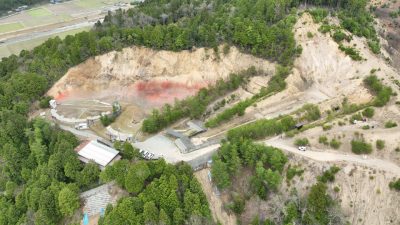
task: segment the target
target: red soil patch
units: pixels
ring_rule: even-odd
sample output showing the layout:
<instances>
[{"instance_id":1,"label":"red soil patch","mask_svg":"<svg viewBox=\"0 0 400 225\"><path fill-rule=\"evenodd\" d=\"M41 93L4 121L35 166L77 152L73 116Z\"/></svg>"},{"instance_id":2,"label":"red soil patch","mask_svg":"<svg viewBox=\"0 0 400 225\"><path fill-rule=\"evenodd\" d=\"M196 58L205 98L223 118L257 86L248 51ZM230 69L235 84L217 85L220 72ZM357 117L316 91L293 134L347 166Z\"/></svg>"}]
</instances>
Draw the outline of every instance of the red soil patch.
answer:
<instances>
[{"instance_id":1,"label":"red soil patch","mask_svg":"<svg viewBox=\"0 0 400 225\"><path fill-rule=\"evenodd\" d=\"M205 83L199 84L189 85L182 83L173 82L167 81L137 81L134 86L137 96L143 99L151 104L160 105L158 104L172 103L176 99L182 99L188 96L196 94L198 90L208 85L204 84Z\"/></svg>"},{"instance_id":2,"label":"red soil patch","mask_svg":"<svg viewBox=\"0 0 400 225\"><path fill-rule=\"evenodd\" d=\"M59 93L55 96L54 97L55 100L60 101L66 99L68 96L68 91L64 91L66 92L57 92Z\"/></svg>"}]
</instances>

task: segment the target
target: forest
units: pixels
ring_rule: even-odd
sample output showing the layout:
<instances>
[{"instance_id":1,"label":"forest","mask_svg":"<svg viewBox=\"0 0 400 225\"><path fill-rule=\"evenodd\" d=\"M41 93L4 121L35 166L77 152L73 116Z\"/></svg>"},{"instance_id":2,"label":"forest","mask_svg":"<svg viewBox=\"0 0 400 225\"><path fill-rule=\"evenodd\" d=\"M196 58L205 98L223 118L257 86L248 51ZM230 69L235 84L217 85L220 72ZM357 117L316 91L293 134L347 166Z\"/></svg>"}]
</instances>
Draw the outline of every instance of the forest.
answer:
<instances>
[{"instance_id":1,"label":"forest","mask_svg":"<svg viewBox=\"0 0 400 225\"><path fill-rule=\"evenodd\" d=\"M155 161L138 161L130 162L126 160L122 160L113 165L108 167L100 175L101 179L105 182L113 180L120 186L125 189L131 194L130 196L119 200L116 206L109 205L106 210L105 215L99 222L100 225L110 224L115 225L138 224L162 224L166 225L173 224L212 224L211 216L206 197L203 192L201 187L194 175L192 169L188 164L182 163L175 165L167 164L163 159Z\"/></svg>"},{"instance_id":2,"label":"forest","mask_svg":"<svg viewBox=\"0 0 400 225\"><path fill-rule=\"evenodd\" d=\"M2 131L0 142L1 146L1 156L2 162L0 178L0 188L6 193L0 196L0 224L57 224L65 217L73 215L80 206L79 194L81 190L86 190L96 185L100 171L98 166L93 163L82 165L73 149L79 144L75 136L56 127L41 119L37 119L33 121L27 121L24 117L17 114L11 114L11 111L2 111L0 115ZM17 129L25 129L19 133Z\"/></svg>"}]
</instances>

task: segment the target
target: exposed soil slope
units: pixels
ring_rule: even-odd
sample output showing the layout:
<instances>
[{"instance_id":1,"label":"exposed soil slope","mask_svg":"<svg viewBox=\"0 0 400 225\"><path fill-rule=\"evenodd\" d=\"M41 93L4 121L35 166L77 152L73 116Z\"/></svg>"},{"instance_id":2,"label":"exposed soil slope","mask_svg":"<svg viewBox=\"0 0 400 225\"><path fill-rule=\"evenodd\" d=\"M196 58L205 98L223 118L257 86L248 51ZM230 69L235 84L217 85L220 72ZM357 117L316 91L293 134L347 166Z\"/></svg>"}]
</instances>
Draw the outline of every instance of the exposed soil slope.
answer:
<instances>
[{"instance_id":1,"label":"exposed soil slope","mask_svg":"<svg viewBox=\"0 0 400 225\"><path fill-rule=\"evenodd\" d=\"M251 66L268 71L274 71L274 65L265 60L254 57L250 55L240 53L236 48L232 47L227 55L220 53L219 58L215 55L214 50L207 50L203 48L192 51L173 52L167 51L158 51L140 47L124 48L121 52L113 52L87 60L86 62L75 67L69 70L65 76L55 84L48 94L60 100L71 98L115 98L126 102L159 105L194 94L198 89L216 81L217 79L226 77L231 73L246 69Z\"/></svg>"}]
</instances>

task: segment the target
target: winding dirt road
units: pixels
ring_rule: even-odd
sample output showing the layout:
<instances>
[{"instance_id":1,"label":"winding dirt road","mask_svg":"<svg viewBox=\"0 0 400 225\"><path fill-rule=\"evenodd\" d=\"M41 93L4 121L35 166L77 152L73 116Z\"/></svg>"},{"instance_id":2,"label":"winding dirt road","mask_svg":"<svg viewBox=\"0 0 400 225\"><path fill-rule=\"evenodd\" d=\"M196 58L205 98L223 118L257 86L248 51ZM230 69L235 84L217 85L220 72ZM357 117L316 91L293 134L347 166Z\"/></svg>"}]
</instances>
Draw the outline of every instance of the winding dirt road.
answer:
<instances>
[{"instance_id":1,"label":"winding dirt road","mask_svg":"<svg viewBox=\"0 0 400 225\"><path fill-rule=\"evenodd\" d=\"M400 166L392 162L374 158L370 158L367 156L355 155L340 153L329 152L328 150L315 149L313 146L313 150L300 151L286 140L282 139L279 136L262 142L265 144L278 148L282 150L306 157L317 161L330 162L339 161L353 163L384 171L398 175L400 175Z\"/></svg>"}]
</instances>

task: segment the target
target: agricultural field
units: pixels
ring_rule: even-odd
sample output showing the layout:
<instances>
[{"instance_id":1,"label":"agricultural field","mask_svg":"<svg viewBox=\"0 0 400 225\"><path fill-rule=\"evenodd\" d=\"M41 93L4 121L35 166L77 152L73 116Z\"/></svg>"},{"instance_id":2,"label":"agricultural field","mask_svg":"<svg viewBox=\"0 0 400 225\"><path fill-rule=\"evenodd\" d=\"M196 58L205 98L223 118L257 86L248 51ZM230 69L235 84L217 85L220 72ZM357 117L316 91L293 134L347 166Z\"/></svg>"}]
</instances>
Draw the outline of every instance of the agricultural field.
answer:
<instances>
[{"instance_id":1,"label":"agricultural field","mask_svg":"<svg viewBox=\"0 0 400 225\"><path fill-rule=\"evenodd\" d=\"M91 27L82 27L84 28L80 28L67 31L52 35L36 38L12 44L6 45L0 45L0 58L1 58L14 54L18 55L22 50L30 50L39 45L48 39L53 37L58 36L61 38L64 38L69 35L73 35L80 32L84 31L88 31Z\"/></svg>"},{"instance_id":2,"label":"agricultural field","mask_svg":"<svg viewBox=\"0 0 400 225\"><path fill-rule=\"evenodd\" d=\"M40 8L35 8L31 10L28 11L28 14L33 17L42 17L51 16L54 14L46 8L44 7L38 7Z\"/></svg>"},{"instance_id":3,"label":"agricultural field","mask_svg":"<svg viewBox=\"0 0 400 225\"><path fill-rule=\"evenodd\" d=\"M79 32L87 30L98 20L102 19L106 11L112 11L118 9L114 4L121 1L113 0L106 1L96 0L76 0L58 4L49 4L34 8L6 17L0 18L0 46L0 58L8 56L12 54L18 54L22 49L30 50L42 43L49 38L57 36L63 38L68 35L72 35Z\"/></svg>"},{"instance_id":4,"label":"agricultural field","mask_svg":"<svg viewBox=\"0 0 400 225\"><path fill-rule=\"evenodd\" d=\"M0 27L0 33L5 33L17 30L24 28L24 25L19 22L14 22L16 23L1 24Z\"/></svg>"}]
</instances>

